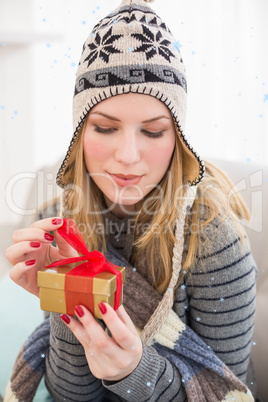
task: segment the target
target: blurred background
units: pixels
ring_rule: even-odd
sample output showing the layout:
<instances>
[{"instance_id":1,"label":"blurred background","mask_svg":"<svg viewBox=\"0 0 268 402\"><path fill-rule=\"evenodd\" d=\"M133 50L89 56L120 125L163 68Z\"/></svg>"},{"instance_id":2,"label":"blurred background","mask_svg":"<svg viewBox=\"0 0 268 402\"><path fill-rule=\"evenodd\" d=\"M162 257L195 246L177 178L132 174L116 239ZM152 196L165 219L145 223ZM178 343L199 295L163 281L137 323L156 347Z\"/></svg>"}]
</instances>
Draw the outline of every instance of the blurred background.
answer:
<instances>
[{"instance_id":1,"label":"blurred background","mask_svg":"<svg viewBox=\"0 0 268 402\"><path fill-rule=\"evenodd\" d=\"M37 301L17 287L10 290L10 280L4 275L10 266L4 256L5 249L12 244L11 235L16 228L25 227L34 219L39 206L61 193L55 185L55 174L72 137L72 100L76 70L83 44L95 24L120 4L120 0L0 0L0 260L0 274L2 278L0 313L4 313L9 299L30 297L16 314L25 318L20 330L21 338L29 334L29 325L35 326L34 314L42 319ZM268 189L268 88L268 0L156 0L152 6L170 28L180 48L187 71L188 85L188 110L186 134L198 154L203 158L219 162L235 182L239 191L244 194L252 214L252 221L248 229L258 262L261 275L258 286L259 296L266 314L266 321L259 319L258 330L260 334L255 336L255 344L261 345L261 337L267 351L267 342L264 338L268 330L267 304L268 280L262 280L267 273L268 252L267 241L268 214L266 210ZM8 350L2 342L2 335L9 332L14 322L5 318L1 323L0 337L1 359L5 362L4 353L16 353L21 341L15 346L16 332ZM263 355L263 347L259 347L259 355L254 360L263 362L258 371L259 378L267 372L267 359ZM10 361L6 374L6 381L12 366ZM25 310L32 313L32 318L25 317ZM261 393L268 396L267 386Z\"/></svg>"},{"instance_id":2,"label":"blurred background","mask_svg":"<svg viewBox=\"0 0 268 402\"><path fill-rule=\"evenodd\" d=\"M57 165L66 151L72 135L72 100L76 69L83 43L93 27L100 19L119 5L120 0L0 0L0 195L0 225L19 225L23 216L30 216L37 205L29 205L28 194L34 180L38 178L40 203L54 195L55 170L43 172L43 167ZM267 26L268 4L267 0L156 0L152 6L169 26L179 46L187 69L188 85L188 110L186 134L202 158L215 158L239 161L243 165L254 163L267 163L268 147L268 30Z\"/></svg>"}]
</instances>

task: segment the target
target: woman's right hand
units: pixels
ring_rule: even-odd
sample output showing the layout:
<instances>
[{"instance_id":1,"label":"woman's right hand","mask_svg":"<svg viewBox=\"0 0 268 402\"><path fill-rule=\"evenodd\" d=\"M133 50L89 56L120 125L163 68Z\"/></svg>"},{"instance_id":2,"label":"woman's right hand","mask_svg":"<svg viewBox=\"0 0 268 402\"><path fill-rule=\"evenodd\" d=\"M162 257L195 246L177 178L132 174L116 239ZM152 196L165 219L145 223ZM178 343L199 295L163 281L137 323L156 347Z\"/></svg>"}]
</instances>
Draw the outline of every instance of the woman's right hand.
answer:
<instances>
[{"instance_id":1,"label":"woman's right hand","mask_svg":"<svg viewBox=\"0 0 268 402\"><path fill-rule=\"evenodd\" d=\"M13 266L9 274L10 278L17 284L29 292L39 297L39 289L37 285L37 274L38 270L59 259L74 257L78 256L78 253L58 234L57 229L61 227L63 223L62 219L58 217L55 217L34 222L29 228L17 230L13 234L13 245L7 248L6 253L6 257ZM57 248L52 245L54 238L57 244ZM49 234L52 230L53 235Z\"/></svg>"}]
</instances>

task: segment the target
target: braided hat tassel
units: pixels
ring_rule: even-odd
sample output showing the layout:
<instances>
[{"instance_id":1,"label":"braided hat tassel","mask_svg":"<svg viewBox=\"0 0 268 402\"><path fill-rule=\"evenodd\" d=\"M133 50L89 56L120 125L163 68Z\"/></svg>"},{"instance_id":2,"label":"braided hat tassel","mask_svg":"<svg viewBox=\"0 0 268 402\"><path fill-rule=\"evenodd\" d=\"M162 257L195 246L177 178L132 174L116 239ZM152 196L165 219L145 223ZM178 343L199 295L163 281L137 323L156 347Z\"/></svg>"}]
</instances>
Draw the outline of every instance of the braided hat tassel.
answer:
<instances>
[{"instance_id":1,"label":"braided hat tassel","mask_svg":"<svg viewBox=\"0 0 268 402\"><path fill-rule=\"evenodd\" d=\"M184 241L184 229L187 209L192 207L196 194L197 186L192 186L187 188L180 212L176 224L176 230L175 235L176 239L173 250L173 256L172 260L173 266L172 275L167 289L161 301L158 305L156 309L144 328L142 334L142 339L146 344L151 344L155 334L158 333L161 328L164 324L174 303L174 289L178 281L179 275L181 270L183 249Z\"/></svg>"}]
</instances>

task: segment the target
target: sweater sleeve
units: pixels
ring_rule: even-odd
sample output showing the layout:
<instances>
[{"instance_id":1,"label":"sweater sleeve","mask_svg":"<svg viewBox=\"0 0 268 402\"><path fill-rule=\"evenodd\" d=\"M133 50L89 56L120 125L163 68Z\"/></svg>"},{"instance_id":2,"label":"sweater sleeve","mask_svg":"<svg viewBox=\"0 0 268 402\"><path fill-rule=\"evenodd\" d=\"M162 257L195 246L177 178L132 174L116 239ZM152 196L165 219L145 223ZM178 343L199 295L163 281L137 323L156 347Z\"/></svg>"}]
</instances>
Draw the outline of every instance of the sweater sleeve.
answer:
<instances>
[{"instance_id":1,"label":"sweater sleeve","mask_svg":"<svg viewBox=\"0 0 268 402\"><path fill-rule=\"evenodd\" d=\"M252 394L247 388L215 354L212 350L197 334L181 321L175 312L171 310L165 323L154 337L154 342L152 346L145 346L142 359L137 368L127 377L121 381L115 383L103 382L104 386L124 400L131 401L148 401L153 402L163 400L174 401L206 401L211 402L227 400L239 400L247 402L253 402Z\"/></svg>"},{"instance_id":2,"label":"sweater sleeve","mask_svg":"<svg viewBox=\"0 0 268 402\"><path fill-rule=\"evenodd\" d=\"M178 318L172 320L178 324L167 326L174 329L172 337L176 342L167 341L170 337L170 329L167 334L160 334L153 346L144 346L143 356L139 365L133 373L122 381L113 384L104 382L104 386L127 401L144 401L171 400L182 401L190 399L190 391L185 389L191 385L194 395L199 395L198 390L200 386L200 398L206 381L206 394L211 396L211 400L218 400L220 394L223 400L227 395L236 398L239 392L253 400L250 392L239 380L245 383L252 341L255 311L255 296L256 266L245 237L240 237L235 225L231 223L229 219L223 220L217 218L206 228L207 232L203 237L202 246L196 262L186 279L177 290L174 306ZM189 324L185 325L179 317ZM182 327L178 329L179 321Z\"/></svg>"},{"instance_id":3,"label":"sweater sleeve","mask_svg":"<svg viewBox=\"0 0 268 402\"><path fill-rule=\"evenodd\" d=\"M51 395L56 401L63 400L67 402L76 401L102 401L105 390L100 380L95 378L90 371L85 355L83 347L65 324L61 321L59 313L51 313L50 318L51 327L50 338L50 343L49 350L46 357L46 374L45 379L46 385Z\"/></svg>"},{"instance_id":4,"label":"sweater sleeve","mask_svg":"<svg viewBox=\"0 0 268 402\"><path fill-rule=\"evenodd\" d=\"M233 222L229 219L222 220L218 217L207 226L203 244L192 272L181 287L185 289L188 296L188 305L184 306L188 315L188 324L232 371L240 379L245 383L250 356L254 326L256 287L256 275L257 269L246 237L243 233L239 234L237 229ZM183 300L179 295L176 299Z\"/></svg>"},{"instance_id":5,"label":"sweater sleeve","mask_svg":"<svg viewBox=\"0 0 268 402\"><path fill-rule=\"evenodd\" d=\"M108 390L122 398L121 400L133 402L150 401L150 402L159 401L170 401L183 402L187 400L186 394L180 372L170 360L160 354L153 346L143 345L143 356L137 368L127 377L121 381L115 383L103 382L104 385Z\"/></svg>"}]
</instances>

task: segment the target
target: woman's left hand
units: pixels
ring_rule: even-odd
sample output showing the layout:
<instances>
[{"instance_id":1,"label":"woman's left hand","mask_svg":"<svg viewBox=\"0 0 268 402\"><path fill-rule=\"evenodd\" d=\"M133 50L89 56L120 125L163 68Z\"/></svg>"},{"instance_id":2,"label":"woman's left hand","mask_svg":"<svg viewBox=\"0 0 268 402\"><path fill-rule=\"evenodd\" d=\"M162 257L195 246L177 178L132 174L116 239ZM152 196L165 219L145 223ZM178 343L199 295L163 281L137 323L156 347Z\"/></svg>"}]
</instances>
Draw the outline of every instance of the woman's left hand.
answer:
<instances>
[{"instance_id":1,"label":"woman's left hand","mask_svg":"<svg viewBox=\"0 0 268 402\"><path fill-rule=\"evenodd\" d=\"M100 303L100 309L104 321L110 331L112 337L110 337L87 309L83 306L76 306L75 311L78 321L74 317L65 315L61 315L62 320L65 322L84 348L88 364L92 374L97 378L109 381L117 381L121 380L130 374L138 365L142 356L142 343L138 333L133 323L122 305L115 312L111 306L106 303Z\"/></svg>"}]
</instances>

